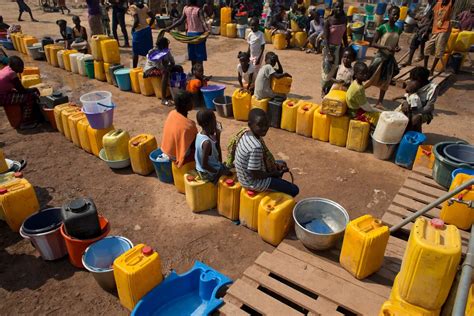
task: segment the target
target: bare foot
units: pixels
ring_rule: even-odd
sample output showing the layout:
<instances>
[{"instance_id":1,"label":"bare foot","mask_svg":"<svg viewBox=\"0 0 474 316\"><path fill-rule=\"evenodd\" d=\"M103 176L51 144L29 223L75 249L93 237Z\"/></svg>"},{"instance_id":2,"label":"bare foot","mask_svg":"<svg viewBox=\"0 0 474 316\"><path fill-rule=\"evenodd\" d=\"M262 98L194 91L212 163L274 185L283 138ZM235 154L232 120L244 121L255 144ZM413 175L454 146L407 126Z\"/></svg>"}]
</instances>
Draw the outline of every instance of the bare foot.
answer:
<instances>
[{"instance_id":1,"label":"bare foot","mask_svg":"<svg viewBox=\"0 0 474 316\"><path fill-rule=\"evenodd\" d=\"M386 110L383 105L382 103L377 103L375 106L375 108L382 110Z\"/></svg>"},{"instance_id":2,"label":"bare foot","mask_svg":"<svg viewBox=\"0 0 474 316\"><path fill-rule=\"evenodd\" d=\"M25 21L22 19L18 19L18 21Z\"/></svg>"},{"instance_id":3,"label":"bare foot","mask_svg":"<svg viewBox=\"0 0 474 316\"><path fill-rule=\"evenodd\" d=\"M40 22L38 20L34 19L32 19L32 22Z\"/></svg>"}]
</instances>

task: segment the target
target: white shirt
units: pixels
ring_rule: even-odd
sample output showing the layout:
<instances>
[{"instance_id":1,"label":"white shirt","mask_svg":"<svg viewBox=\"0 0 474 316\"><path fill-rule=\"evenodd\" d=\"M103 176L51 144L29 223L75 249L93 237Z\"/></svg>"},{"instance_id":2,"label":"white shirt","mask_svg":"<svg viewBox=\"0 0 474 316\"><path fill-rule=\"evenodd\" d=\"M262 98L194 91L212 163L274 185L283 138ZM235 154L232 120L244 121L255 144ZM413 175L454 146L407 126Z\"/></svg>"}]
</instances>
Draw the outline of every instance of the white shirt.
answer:
<instances>
[{"instance_id":1,"label":"white shirt","mask_svg":"<svg viewBox=\"0 0 474 316\"><path fill-rule=\"evenodd\" d=\"M250 83L250 78L249 78L253 73L253 81L255 80L255 76L254 71L255 73L255 66L251 63L249 63L249 68L248 66L247 72L244 72L240 63L239 63L237 67L237 70L240 75L242 78L246 83Z\"/></svg>"},{"instance_id":2,"label":"white shirt","mask_svg":"<svg viewBox=\"0 0 474 316\"><path fill-rule=\"evenodd\" d=\"M262 51L262 45L265 45L265 40L263 32L259 31L255 32L251 31L248 35L247 40L248 43L250 48L250 52L251 58L258 58L260 55Z\"/></svg>"}]
</instances>

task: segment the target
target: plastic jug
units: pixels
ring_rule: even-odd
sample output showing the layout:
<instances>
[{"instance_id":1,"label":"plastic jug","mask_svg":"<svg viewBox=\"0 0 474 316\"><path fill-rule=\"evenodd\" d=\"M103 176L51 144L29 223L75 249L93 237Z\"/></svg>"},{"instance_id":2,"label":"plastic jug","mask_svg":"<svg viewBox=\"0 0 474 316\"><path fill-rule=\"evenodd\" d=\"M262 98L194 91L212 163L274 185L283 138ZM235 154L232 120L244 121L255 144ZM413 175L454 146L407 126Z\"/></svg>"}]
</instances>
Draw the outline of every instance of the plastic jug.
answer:
<instances>
[{"instance_id":1,"label":"plastic jug","mask_svg":"<svg viewBox=\"0 0 474 316\"><path fill-rule=\"evenodd\" d=\"M342 116L340 117L332 117L331 120L330 125L329 142L333 145L344 147L346 146L349 125L350 119L348 116Z\"/></svg>"},{"instance_id":2,"label":"plastic jug","mask_svg":"<svg viewBox=\"0 0 474 316\"><path fill-rule=\"evenodd\" d=\"M44 105L48 108L52 109L58 105L64 104L69 102L69 99L67 95L64 95L60 92L55 92L51 94L46 96L42 96L41 100Z\"/></svg>"},{"instance_id":3,"label":"plastic jug","mask_svg":"<svg viewBox=\"0 0 474 316\"><path fill-rule=\"evenodd\" d=\"M18 232L24 220L29 216L39 210L39 205L35 191L32 185L25 179L18 179L18 181L7 182L0 185L0 214L2 214L5 220L12 231Z\"/></svg>"},{"instance_id":4,"label":"plastic jug","mask_svg":"<svg viewBox=\"0 0 474 316\"><path fill-rule=\"evenodd\" d=\"M266 44L271 44L272 42L272 34L270 29L265 28L264 32L264 36Z\"/></svg>"},{"instance_id":5,"label":"plastic jug","mask_svg":"<svg viewBox=\"0 0 474 316\"><path fill-rule=\"evenodd\" d=\"M174 183L175 186L178 192L181 193L185 194L185 183L184 176L192 170L195 169L195 161L191 161L191 162L185 164L179 168L177 166L173 161L172 166L172 172Z\"/></svg>"},{"instance_id":6,"label":"plastic jug","mask_svg":"<svg viewBox=\"0 0 474 316\"><path fill-rule=\"evenodd\" d=\"M130 139L128 132L121 129L117 129L119 130L114 130L110 131L103 136L103 147L105 151L108 160L118 161L127 159L130 157L128 148L128 144Z\"/></svg>"},{"instance_id":7,"label":"plastic jug","mask_svg":"<svg viewBox=\"0 0 474 316\"><path fill-rule=\"evenodd\" d=\"M312 136L313 124L314 112L319 109L319 105L310 102L304 101L299 101L298 106L296 124L296 133L303 136L310 137Z\"/></svg>"},{"instance_id":8,"label":"plastic jug","mask_svg":"<svg viewBox=\"0 0 474 316\"><path fill-rule=\"evenodd\" d=\"M62 207L61 212L65 230L69 236L82 240L91 239L100 236L102 232L96 207L91 198L77 198L67 203Z\"/></svg>"},{"instance_id":9,"label":"plastic jug","mask_svg":"<svg viewBox=\"0 0 474 316\"><path fill-rule=\"evenodd\" d=\"M81 113L82 113L79 107L71 107L73 108L66 109L61 112L61 117L64 135L68 140L72 141L71 129L69 125L69 117L74 114Z\"/></svg>"},{"instance_id":10,"label":"plastic jug","mask_svg":"<svg viewBox=\"0 0 474 316\"><path fill-rule=\"evenodd\" d=\"M67 109L78 108L75 106L68 102L68 103L61 104L54 107L54 115L57 128L63 135L64 133L63 126L61 116L62 111L66 110Z\"/></svg>"},{"instance_id":11,"label":"plastic jug","mask_svg":"<svg viewBox=\"0 0 474 316\"><path fill-rule=\"evenodd\" d=\"M110 72L110 68L111 64L106 62L104 62L104 71L106 78L107 83L109 84L113 84L113 83Z\"/></svg>"},{"instance_id":12,"label":"plastic jug","mask_svg":"<svg viewBox=\"0 0 474 316\"><path fill-rule=\"evenodd\" d=\"M158 98L161 99L163 98L162 93L162 77L152 77L150 78L153 90L153 94ZM170 96L170 91L168 86L166 93L166 97Z\"/></svg>"},{"instance_id":13,"label":"plastic jug","mask_svg":"<svg viewBox=\"0 0 474 316\"><path fill-rule=\"evenodd\" d=\"M290 93L292 82L292 77L290 77L286 76L278 79L276 78L272 78L271 85L272 91L275 93L282 94L286 94Z\"/></svg>"},{"instance_id":14,"label":"plastic jug","mask_svg":"<svg viewBox=\"0 0 474 316\"><path fill-rule=\"evenodd\" d=\"M264 192L259 193L251 190L242 189L240 195L240 205L239 216L240 224L247 227L252 230L257 231L258 229L258 210L261 200L268 194Z\"/></svg>"},{"instance_id":15,"label":"plastic jug","mask_svg":"<svg viewBox=\"0 0 474 316\"><path fill-rule=\"evenodd\" d=\"M42 81L39 75L35 74L36 75L23 75L21 79L21 81L22 85L26 88L28 88L35 85L40 84Z\"/></svg>"},{"instance_id":16,"label":"plastic jug","mask_svg":"<svg viewBox=\"0 0 474 316\"><path fill-rule=\"evenodd\" d=\"M223 176L219 179L218 188L217 209L219 214L231 220L235 221L239 219L240 196L240 192L242 188L240 183L237 181L235 176L231 177Z\"/></svg>"},{"instance_id":17,"label":"plastic jug","mask_svg":"<svg viewBox=\"0 0 474 316\"><path fill-rule=\"evenodd\" d=\"M461 30L457 29L453 28L450 34L446 47L446 52L449 53L453 52L454 50L455 44L460 31Z\"/></svg>"},{"instance_id":18,"label":"plastic jug","mask_svg":"<svg viewBox=\"0 0 474 316\"><path fill-rule=\"evenodd\" d=\"M270 126L276 128L280 128L282 112L282 105L285 99L281 97L275 97L269 101L268 106L267 117L270 123Z\"/></svg>"},{"instance_id":19,"label":"plastic jug","mask_svg":"<svg viewBox=\"0 0 474 316\"><path fill-rule=\"evenodd\" d=\"M380 116L376 127L373 136L373 138L379 142L393 144L399 143L402 138L406 128L408 124L408 119L403 113L394 111L383 111Z\"/></svg>"},{"instance_id":20,"label":"plastic jug","mask_svg":"<svg viewBox=\"0 0 474 316\"><path fill-rule=\"evenodd\" d=\"M5 156L2 149L0 147L0 173L3 173L9 170L9 168L5 159Z\"/></svg>"},{"instance_id":21,"label":"plastic jug","mask_svg":"<svg viewBox=\"0 0 474 316\"><path fill-rule=\"evenodd\" d=\"M404 135L400 144L397 151L395 161L396 164L406 168L411 168L415 159L418 150L418 146L422 144L426 140L426 136L422 133L411 131L407 131Z\"/></svg>"},{"instance_id":22,"label":"plastic jug","mask_svg":"<svg viewBox=\"0 0 474 316\"><path fill-rule=\"evenodd\" d=\"M158 285L164 279L161 270L161 261L158 253L150 247L143 244L139 244L121 255L114 260L113 267L114 276L117 287L117 292L122 305L131 311L142 297L152 289Z\"/></svg>"},{"instance_id":23,"label":"plastic jug","mask_svg":"<svg viewBox=\"0 0 474 316\"><path fill-rule=\"evenodd\" d=\"M92 55L88 54L84 54L77 57L77 63L78 73L83 76L85 76L87 75L85 67L85 61L87 60L91 60L93 59Z\"/></svg>"},{"instance_id":24,"label":"plastic jug","mask_svg":"<svg viewBox=\"0 0 474 316\"><path fill-rule=\"evenodd\" d=\"M140 134L130 139L128 145L132 169L136 173L142 175L147 175L151 173L154 169L154 168L149 158L150 153L156 149L157 149L157 143L156 139L153 135L149 134Z\"/></svg>"},{"instance_id":25,"label":"plastic jug","mask_svg":"<svg viewBox=\"0 0 474 316\"><path fill-rule=\"evenodd\" d=\"M401 298L411 304L430 310L439 310L444 303L449 292L456 273L457 267L461 258L461 240L459 230L453 225L445 225L441 219L433 219L430 221L424 218L418 218L415 223L411 231L404 257L398 277L398 281L399 291Z\"/></svg>"},{"instance_id":26,"label":"plastic jug","mask_svg":"<svg viewBox=\"0 0 474 316\"><path fill-rule=\"evenodd\" d=\"M50 58L52 66L56 67L60 67L60 62L63 63L62 58L62 54L60 59L59 57L58 59L59 53L60 51L64 50L64 46L59 45L55 45L50 48Z\"/></svg>"},{"instance_id":27,"label":"plastic jug","mask_svg":"<svg viewBox=\"0 0 474 316\"><path fill-rule=\"evenodd\" d=\"M298 21L292 20L290 20L290 27L292 32L300 32L302 31L297 22Z\"/></svg>"},{"instance_id":28,"label":"plastic jug","mask_svg":"<svg viewBox=\"0 0 474 316\"><path fill-rule=\"evenodd\" d=\"M69 123L68 121L70 132L72 143L79 147L81 147L77 125L80 120L86 119L86 115L82 112L78 112L73 114L68 117Z\"/></svg>"},{"instance_id":29,"label":"plastic jug","mask_svg":"<svg viewBox=\"0 0 474 316\"><path fill-rule=\"evenodd\" d=\"M369 139L370 127L369 123L356 120L350 120L348 133L346 147L348 149L360 152L364 152L367 148Z\"/></svg>"},{"instance_id":30,"label":"plastic jug","mask_svg":"<svg viewBox=\"0 0 474 316\"><path fill-rule=\"evenodd\" d=\"M217 202L217 187L214 183L205 181L200 178L198 174L194 169L184 175L185 193L187 203L190 208L193 212L200 212L216 208Z\"/></svg>"},{"instance_id":31,"label":"plastic jug","mask_svg":"<svg viewBox=\"0 0 474 316\"><path fill-rule=\"evenodd\" d=\"M100 44L101 41L109 39L110 38L106 35L93 35L91 38L90 42L91 48L91 52L94 59L94 60L101 61L103 60L102 48Z\"/></svg>"},{"instance_id":32,"label":"plastic jug","mask_svg":"<svg viewBox=\"0 0 474 316\"><path fill-rule=\"evenodd\" d=\"M400 21L404 21L406 19L408 12L408 7L406 6L401 6L400 9L400 14L399 19Z\"/></svg>"},{"instance_id":33,"label":"plastic jug","mask_svg":"<svg viewBox=\"0 0 474 316\"><path fill-rule=\"evenodd\" d=\"M21 76L28 75L40 75L40 72L39 67L25 66L23 72L22 71Z\"/></svg>"},{"instance_id":34,"label":"plastic jug","mask_svg":"<svg viewBox=\"0 0 474 316\"><path fill-rule=\"evenodd\" d=\"M229 38L236 38L237 36L237 25L234 23L228 23L226 26L226 36Z\"/></svg>"},{"instance_id":35,"label":"plastic jug","mask_svg":"<svg viewBox=\"0 0 474 316\"><path fill-rule=\"evenodd\" d=\"M152 78L144 78L143 76L143 72L140 72L138 76L140 89L142 95L146 96L150 96L154 95L154 91L152 82Z\"/></svg>"},{"instance_id":36,"label":"plastic jug","mask_svg":"<svg viewBox=\"0 0 474 316\"><path fill-rule=\"evenodd\" d=\"M470 47L474 44L474 31L462 31L458 34L454 47L454 51L461 52L469 52Z\"/></svg>"},{"instance_id":37,"label":"plastic jug","mask_svg":"<svg viewBox=\"0 0 474 316\"><path fill-rule=\"evenodd\" d=\"M27 53L27 49L26 48L33 45L34 44L38 43L38 39L36 37L30 36L25 36L21 39L23 40L23 44Z\"/></svg>"},{"instance_id":38,"label":"plastic jug","mask_svg":"<svg viewBox=\"0 0 474 316\"><path fill-rule=\"evenodd\" d=\"M271 100L267 98L259 100L254 95L251 99L251 109L258 108L259 108L266 112L268 111L268 102Z\"/></svg>"},{"instance_id":39,"label":"plastic jug","mask_svg":"<svg viewBox=\"0 0 474 316\"><path fill-rule=\"evenodd\" d=\"M232 105L234 118L237 120L243 121L247 121L250 110L252 97L250 93L239 90L241 89L236 89L233 94L232 97Z\"/></svg>"},{"instance_id":40,"label":"plastic jug","mask_svg":"<svg viewBox=\"0 0 474 316\"><path fill-rule=\"evenodd\" d=\"M139 74L143 72L143 69L139 67L140 68L134 68L130 70L130 75L132 91L135 93L141 93L140 86L139 78Z\"/></svg>"},{"instance_id":41,"label":"plastic jug","mask_svg":"<svg viewBox=\"0 0 474 316\"><path fill-rule=\"evenodd\" d=\"M321 113L326 114L333 116L342 116L346 113L347 109L346 98L346 92L341 90L332 89L323 99Z\"/></svg>"},{"instance_id":42,"label":"plastic jug","mask_svg":"<svg viewBox=\"0 0 474 316\"><path fill-rule=\"evenodd\" d=\"M228 7L222 7L220 12L221 22L222 23L231 23L232 19L231 18L232 8Z\"/></svg>"},{"instance_id":43,"label":"plastic jug","mask_svg":"<svg viewBox=\"0 0 474 316\"><path fill-rule=\"evenodd\" d=\"M290 196L282 193L268 193L261 201L258 210L258 233L264 241L276 246L285 238L293 222L292 219L292 213L295 203L294 199Z\"/></svg>"},{"instance_id":44,"label":"plastic jug","mask_svg":"<svg viewBox=\"0 0 474 316\"><path fill-rule=\"evenodd\" d=\"M71 61L70 56L72 54L78 53L78 51L76 50L65 50L62 55L63 59L64 67L66 71L72 71L71 65Z\"/></svg>"},{"instance_id":45,"label":"plastic jug","mask_svg":"<svg viewBox=\"0 0 474 316\"><path fill-rule=\"evenodd\" d=\"M474 222L474 212L468 205L453 201L452 204L445 202L440 213L440 218L445 222L456 226L461 229L467 230L471 227ZM452 191L459 186L473 178L474 176L462 173L458 173L454 178L451 184L449 191ZM470 201L474 200L474 188L471 188L471 190L464 190L453 198L460 200Z\"/></svg>"},{"instance_id":46,"label":"plastic jug","mask_svg":"<svg viewBox=\"0 0 474 316\"><path fill-rule=\"evenodd\" d=\"M119 46L117 40L113 39L106 39L101 41L100 42L100 49L102 53L103 61L110 64L120 64L120 57Z\"/></svg>"},{"instance_id":47,"label":"plastic jug","mask_svg":"<svg viewBox=\"0 0 474 316\"><path fill-rule=\"evenodd\" d=\"M468 298L466 306L466 310L465 315L474 315L474 284L471 284L470 290L469 291Z\"/></svg>"},{"instance_id":48,"label":"plastic jug","mask_svg":"<svg viewBox=\"0 0 474 316\"><path fill-rule=\"evenodd\" d=\"M369 215L365 215L349 222L346 228L339 260L342 267L343 267L358 279L363 279L375 272L379 270L383 262L386 246L390 235L388 227L383 225L381 221Z\"/></svg>"},{"instance_id":49,"label":"plastic jug","mask_svg":"<svg viewBox=\"0 0 474 316\"><path fill-rule=\"evenodd\" d=\"M331 117L325 114L321 114L321 108L320 108L314 112L313 123L312 138L318 140L322 141L327 142L329 141L329 137L331 121Z\"/></svg>"},{"instance_id":50,"label":"plastic jug","mask_svg":"<svg viewBox=\"0 0 474 316\"><path fill-rule=\"evenodd\" d=\"M50 51L51 47L55 44L46 44L48 45L44 45L43 48L45 55L46 60L48 64L51 64L50 53Z\"/></svg>"},{"instance_id":51,"label":"plastic jug","mask_svg":"<svg viewBox=\"0 0 474 316\"><path fill-rule=\"evenodd\" d=\"M306 32L300 31L301 32L297 32L293 33L291 41L292 42L292 46L299 48L302 48L306 42L307 40L307 36Z\"/></svg>"},{"instance_id":52,"label":"plastic jug","mask_svg":"<svg viewBox=\"0 0 474 316\"><path fill-rule=\"evenodd\" d=\"M283 102L282 109L281 126L281 130L282 129L292 132L296 132L296 124L298 107L297 104L299 101L295 99L288 99Z\"/></svg>"},{"instance_id":53,"label":"plastic jug","mask_svg":"<svg viewBox=\"0 0 474 316\"><path fill-rule=\"evenodd\" d=\"M86 117L77 122L77 131L81 148L87 152L92 154L91 146L87 130L90 125Z\"/></svg>"},{"instance_id":54,"label":"plastic jug","mask_svg":"<svg viewBox=\"0 0 474 316\"><path fill-rule=\"evenodd\" d=\"M284 50L287 46L288 43L287 42L286 35L284 34L276 34L272 36L272 41L274 49L279 50Z\"/></svg>"},{"instance_id":55,"label":"plastic jug","mask_svg":"<svg viewBox=\"0 0 474 316\"><path fill-rule=\"evenodd\" d=\"M103 146L102 139L105 134L114 129L113 125L108 128L102 129L95 129L93 128L89 125L87 128L87 132L90 144L91 151L95 156L99 157L100 150L104 147Z\"/></svg>"},{"instance_id":56,"label":"plastic jug","mask_svg":"<svg viewBox=\"0 0 474 316\"><path fill-rule=\"evenodd\" d=\"M105 71L104 69L104 65L103 61L100 61L94 60L94 76L96 80L102 81L106 81Z\"/></svg>"}]
</instances>

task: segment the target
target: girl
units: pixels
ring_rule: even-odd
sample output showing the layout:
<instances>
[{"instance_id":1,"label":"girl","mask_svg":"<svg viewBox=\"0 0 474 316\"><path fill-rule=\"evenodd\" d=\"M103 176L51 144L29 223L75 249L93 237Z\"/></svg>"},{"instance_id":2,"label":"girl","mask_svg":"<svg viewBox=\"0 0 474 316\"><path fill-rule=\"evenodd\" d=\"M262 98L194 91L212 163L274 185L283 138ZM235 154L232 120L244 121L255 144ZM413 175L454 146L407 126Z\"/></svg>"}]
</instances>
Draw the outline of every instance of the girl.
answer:
<instances>
[{"instance_id":1,"label":"girl","mask_svg":"<svg viewBox=\"0 0 474 316\"><path fill-rule=\"evenodd\" d=\"M246 52L239 52L238 57L240 63L237 67L238 79L241 89L249 91L253 94L254 84L255 67L250 61L250 55Z\"/></svg>"},{"instance_id":2,"label":"girl","mask_svg":"<svg viewBox=\"0 0 474 316\"><path fill-rule=\"evenodd\" d=\"M371 76L365 87L375 86L379 87L380 91L377 106L383 108L383 104L382 104L385 94L388 89L393 77L397 75L399 72L398 66L394 56L396 52L400 51L400 47L398 45L399 37L402 32L395 24L398 20L400 15L400 9L394 6L389 9L389 22L381 25L377 28L374 39L371 46L379 49L369 67L369 73Z\"/></svg>"},{"instance_id":3,"label":"girl","mask_svg":"<svg viewBox=\"0 0 474 316\"><path fill-rule=\"evenodd\" d=\"M350 86L354 75L354 70L353 72L352 64L355 58L354 53L351 47L347 47L344 51L342 58L342 63L338 67L338 69L335 80L335 84L333 84L332 89L345 90Z\"/></svg>"},{"instance_id":4,"label":"girl","mask_svg":"<svg viewBox=\"0 0 474 316\"><path fill-rule=\"evenodd\" d=\"M137 68L139 56L146 56L149 51L153 48L153 40L151 26L155 22L155 17L149 9L148 6L143 3L143 0L136 0L134 4L131 5L129 9L134 19L134 23L132 27L132 40L133 62L133 68ZM149 16L150 20L149 23L146 21Z\"/></svg>"},{"instance_id":5,"label":"girl","mask_svg":"<svg viewBox=\"0 0 474 316\"><path fill-rule=\"evenodd\" d=\"M324 24L319 14L316 10L313 10L311 14L313 18L310 23L310 26L308 34L309 36L308 38L301 49L302 49L303 52L305 49L307 54L308 53L314 52L319 53L320 51L320 46L321 40L324 30ZM306 50L306 48L309 43L310 45L310 42L314 49L310 49Z\"/></svg>"},{"instance_id":6,"label":"girl","mask_svg":"<svg viewBox=\"0 0 474 316\"><path fill-rule=\"evenodd\" d=\"M73 30L73 35L74 39L76 39L80 38L86 41L87 41L88 37L87 36L87 32L85 27L81 26L81 21L79 17L80 16L74 16L72 17L72 21L74 25Z\"/></svg>"},{"instance_id":7,"label":"girl","mask_svg":"<svg viewBox=\"0 0 474 316\"><path fill-rule=\"evenodd\" d=\"M247 43L249 44L248 51L252 63L255 67L255 73L257 73L261 66L262 59L265 48L265 41L264 34L259 29L259 22L258 18L253 17L250 23L251 32L247 35Z\"/></svg>"}]
</instances>

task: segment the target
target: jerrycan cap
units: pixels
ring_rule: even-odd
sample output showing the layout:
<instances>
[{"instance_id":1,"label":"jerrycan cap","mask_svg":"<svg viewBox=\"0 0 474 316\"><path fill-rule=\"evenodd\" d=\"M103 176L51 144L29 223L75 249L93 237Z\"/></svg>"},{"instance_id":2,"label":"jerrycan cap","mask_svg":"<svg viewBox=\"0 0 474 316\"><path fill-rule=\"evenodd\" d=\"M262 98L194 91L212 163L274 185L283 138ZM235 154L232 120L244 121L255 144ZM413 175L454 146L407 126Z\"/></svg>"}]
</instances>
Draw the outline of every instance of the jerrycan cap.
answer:
<instances>
[{"instance_id":1,"label":"jerrycan cap","mask_svg":"<svg viewBox=\"0 0 474 316\"><path fill-rule=\"evenodd\" d=\"M293 107L294 105L294 103L293 102L289 102L287 103L288 107Z\"/></svg>"},{"instance_id":2,"label":"jerrycan cap","mask_svg":"<svg viewBox=\"0 0 474 316\"><path fill-rule=\"evenodd\" d=\"M308 106L304 106L303 109L305 111L309 111L309 107Z\"/></svg>"},{"instance_id":3,"label":"jerrycan cap","mask_svg":"<svg viewBox=\"0 0 474 316\"><path fill-rule=\"evenodd\" d=\"M72 212L77 213L83 212L86 208L86 202L84 199L80 198L74 200L69 203L69 208Z\"/></svg>"},{"instance_id":4,"label":"jerrycan cap","mask_svg":"<svg viewBox=\"0 0 474 316\"><path fill-rule=\"evenodd\" d=\"M250 190L247 191L248 196L253 197L257 194L255 193L257 192Z\"/></svg>"},{"instance_id":5,"label":"jerrycan cap","mask_svg":"<svg viewBox=\"0 0 474 316\"><path fill-rule=\"evenodd\" d=\"M431 226L432 226L437 229L443 229L445 226L444 221L438 218L432 218L430 222Z\"/></svg>"},{"instance_id":6,"label":"jerrycan cap","mask_svg":"<svg viewBox=\"0 0 474 316\"><path fill-rule=\"evenodd\" d=\"M0 195L6 194L8 191L6 188L0 188Z\"/></svg>"},{"instance_id":7,"label":"jerrycan cap","mask_svg":"<svg viewBox=\"0 0 474 316\"><path fill-rule=\"evenodd\" d=\"M191 175L188 175L186 179L187 179L188 182L192 182L195 181L195 177Z\"/></svg>"},{"instance_id":8,"label":"jerrycan cap","mask_svg":"<svg viewBox=\"0 0 474 316\"><path fill-rule=\"evenodd\" d=\"M137 146L141 143L137 141L133 141L135 142L132 142L132 143L133 146Z\"/></svg>"},{"instance_id":9,"label":"jerrycan cap","mask_svg":"<svg viewBox=\"0 0 474 316\"><path fill-rule=\"evenodd\" d=\"M266 207L267 210L270 211L274 210L274 206L273 206L269 204L267 204Z\"/></svg>"},{"instance_id":10,"label":"jerrycan cap","mask_svg":"<svg viewBox=\"0 0 474 316\"><path fill-rule=\"evenodd\" d=\"M233 186L235 183L236 182L232 179L226 179L225 182L228 186Z\"/></svg>"},{"instance_id":11,"label":"jerrycan cap","mask_svg":"<svg viewBox=\"0 0 474 316\"><path fill-rule=\"evenodd\" d=\"M16 172L13 174L15 178L23 178L23 173L21 172Z\"/></svg>"},{"instance_id":12,"label":"jerrycan cap","mask_svg":"<svg viewBox=\"0 0 474 316\"><path fill-rule=\"evenodd\" d=\"M149 256L153 254L154 250L149 246L146 246L142 248L142 254L146 256Z\"/></svg>"}]
</instances>

